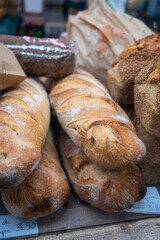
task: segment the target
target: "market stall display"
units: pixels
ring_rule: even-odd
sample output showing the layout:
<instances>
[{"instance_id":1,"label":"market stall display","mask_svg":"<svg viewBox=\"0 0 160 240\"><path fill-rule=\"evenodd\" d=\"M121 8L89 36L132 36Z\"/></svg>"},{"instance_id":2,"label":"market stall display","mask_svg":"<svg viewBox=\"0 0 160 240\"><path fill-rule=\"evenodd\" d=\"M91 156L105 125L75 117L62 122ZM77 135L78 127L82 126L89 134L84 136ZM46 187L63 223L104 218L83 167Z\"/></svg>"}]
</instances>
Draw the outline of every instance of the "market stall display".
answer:
<instances>
[{"instance_id":1,"label":"market stall display","mask_svg":"<svg viewBox=\"0 0 160 240\"><path fill-rule=\"evenodd\" d=\"M6 80L0 76L0 82L3 86L0 96L0 186L2 195L0 217L0 237L5 238L24 236L34 234L71 229L136 219L154 217L160 214L159 190L158 186L146 187L145 184L159 184L159 88L159 34L148 36L154 33L140 21L125 14L115 13L102 1L95 0L90 4L89 9L70 19L68 30L68 37L73 39L43 39L1 35L0 40L3 58L0 58L3 68L7 65L8 59L2 48L9 50L16 60L11 62L18 63L21 79L16 73L9 76L5 73ZM49 124L54 137L59 142L54 143L50 132L47 138ZM10 229L6 228L9 221L12 226ZM139 116L137 120L132 121L135 115ZM67 133L60 134L62 128ZM61 163L58 158L57 151L59 151ZM75 35L78 45L73 40ZM148 110L146 115L143 106ZM113 60L115 65L111 68Z\"/></svg>"}]
</instances>

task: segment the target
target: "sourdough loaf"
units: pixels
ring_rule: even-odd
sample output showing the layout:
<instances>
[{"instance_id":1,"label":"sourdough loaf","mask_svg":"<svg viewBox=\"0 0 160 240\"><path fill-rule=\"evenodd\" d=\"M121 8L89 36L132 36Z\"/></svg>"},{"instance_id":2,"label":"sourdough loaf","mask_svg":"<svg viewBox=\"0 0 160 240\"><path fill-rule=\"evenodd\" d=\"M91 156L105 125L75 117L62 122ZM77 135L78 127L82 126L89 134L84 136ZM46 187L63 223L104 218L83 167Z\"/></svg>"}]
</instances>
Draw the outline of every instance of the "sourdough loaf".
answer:
<instances>
[{"instance_id":1,"label":"sourdough loaf","mask_svg":"<svg viewBox=\"0 0 160 240\"><path fill-rule=\"evenodd\" d=\"M124 51L119 56L115 61L112 66L113 66L107 73L108 88L109 90L111 95L116 102L123 104L133 104L134 102L134 95L133 91L134 87L135 79L141 70L143 70L143 73L148 72L148 65L153 65L157 58L159 57L160 53L160 34L155 34L142 39L138 41L133 45Z\"/></svg>"},{"instance_id":2,"label":"sourdough loaf","mask_svg":"<svg viewBox=\"0 0 160 240\"><path fill-rule=\"evenodd\" d=\"M83 150L90 160L102 167L109 169L113 169L130 165L131 164L140 162L144 156L146 151L143 143L136 135L135 130L130 120L121 108L111 98L106 88L97 80L91 75L81 70L77 70L77 72L58 82L53 88L50 94L50 98L51 104L63 128L67 133L76 145L83 149Z\"/></svg>"},{"instance_id":3,"label":"sourdough loaf","mask_svg":"<svg viewBox=\"0 0 160 240\"><path fill-rule=\"evenodd\" d=\"M136 128L137 132L137 134L139 137L145 144L147 151L147 153L144 159L139 165L140 168L143 174L145 184L160 184L160 142L160 138L150 134L147 132L141 123L138 118L135 118L133 122Z\"/></svg>"},{"instance_id":4,"label":"sourdough loaf","mask_svg":"<svg viewBox=\"0 0 160 240\"><path fill-rule=\"evenodd\" d=\"M39 164L33 172L17 187L13 189L9 190L2 190L2 198L4 205L8 211L12 214L17 217L24 218L30 218L28 219L40 217L50 214L54 212L62 206L67 200L69 196L69 186L65 175L60 165L59 159L52 137L51 132L49 132L42 152L42 157Z\"/></svg>"},{"instance_id":5,"label":"sourdough loaf","mask_svg":"<svg viewBox=\"0 0 160 240\"><path fill-rule=\"evenodd\" d=\"M137 76L135 80L134 92L135 104L135 111L137 116L148 133L149 133L158 137L160 137L160 56L155 58L155 61L151 61L147 66L147 67L141 70ZM159 53L160 55L160 50Z\"/></svg>"},{"instance_id":6,"label":"sourdough loaf","mask_svg":"<svg viewBox=\"0 0 160 240\"><path fill-rule=\"evenodd\" d=\"M143 198L145 194L145 188L143 182L142 175L140 171L136 165L131 165L128 167L117 170L106 170L91 162L81 149L76 146L68 136L63 134L60 139L59 144L59 148L63 163L71 183L75 191L80 198L93 206L101 209L105 211L119 211L131 208L133 204Z\"/></svg>"},{"instance_id":7,"label":"sourdough loaf","mask_svg":"<svg viewBox=\"0 0 160 240\"><path fill-rule=\"evenodd\" d=\"M50 108L47 94L42 85L38 83L34 80L28 78L16 87L9 90L3 93L0 98L0 188L11 188L16 186L19 184L31 173L38 163L41 157L41 152L46 136L48 129L50 118Z\"/></svg>"}]
</instances>

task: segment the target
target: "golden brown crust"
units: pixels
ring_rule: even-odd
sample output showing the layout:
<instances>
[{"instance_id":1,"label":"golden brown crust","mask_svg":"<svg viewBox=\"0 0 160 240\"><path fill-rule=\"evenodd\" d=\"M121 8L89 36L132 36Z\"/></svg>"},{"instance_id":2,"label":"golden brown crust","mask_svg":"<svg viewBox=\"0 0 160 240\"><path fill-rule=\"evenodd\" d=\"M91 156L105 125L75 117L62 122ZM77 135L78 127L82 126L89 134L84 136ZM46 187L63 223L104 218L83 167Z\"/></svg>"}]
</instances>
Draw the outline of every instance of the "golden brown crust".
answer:
<instances>
[{"instance_id":1,"label":"golden brown crust","mask_svg":"<svg viewBox=\"0 0 160 240\"><path fill-rule=\"evenodd\" d=\"M122 53L113 64L113 68L109 70L107 74L108 80L108 87L110 92L113 99L120 103L125 104L134 104L134 96L133 91L134 83L143 82L146 77L146 73L151 73L155 70L153 66L159 57L160 55L160 34L156 34L147 37L138 41L133 45L124 51ZM148 81L153 83L159 74L159 70L156 70L150 77L150 81L148 78ZM136 80L137 76L140 72L142 70L141 78ZM150 68L151 72L148 72L148 68Z\"/></svg>"},{"instance_id":2,"label":"golden brown crust","mask_svg":"<svg viewBox=\"0 0 160 240\"><path fill-rule=\"evenodd\" d=\"M81 70L80 70L64 79L59 82L52 90L50 94L50 100L53 108L63 128L68 134L77 146L81 147L90 160L102 167L109 169L113 169L126 166L141 161L141 160L145 154L145 146L136 135L133 125L124 112L111 98L106 88L91 75Z\"/></svg>"},{"instance_id":3,"label":"golden brown crust","mask_svg":"<svg viewBox=\"0 0 160 240\"><path fill-rule=\"evenodd\" d=\"M46 93L43 87L33 79L26 79L24 82L20 83L17 87L13 88L8 91L4 92L0 99L0 188L11 188L16 186L22 182L32 171L35 168L39 161L41 156L41 152L45 139L48 129L50 118L50 110L48 98Z\"/></svg>"},{"instance_id":4,"label":"golden brown crust","mask_svg":"<svg viewBox=\"0 0 160 240\"><path fill-rule=\"evenodd\" d=\"M47 137L47 139L42 152L42 158L36 169L24 180L24 182L17 187L11 190L6 191L2 189L2 198L5 206L8 211L12 214L17 217L24 218L30 218L28 219L34 218L41 217L52 213L59 209L67 200L69 196L69 186L65 175L61 167L56 149L54 145L52 136L50 131Z\"/></svg>"},{"instance_id":5,"label":"golden brown crust","mask_svg":"<svg viewBox=\"0 0 160 240\"><path fill-rule=\"evenodd\" d=\"M101 209L105 211L121 211L131 207L137 201L144 197L145 193L145 188L143 184L142 174L136 165L132 165L129 167L118 170L106 170L101 168L95 164L90 161L86 156L71 140L67 135L63 134L60 140L59 147L63 162L71 183L74 189L79 197L93 206Z\"/></svg>"},{"instance_id":6,"label":"golden brown crust","mask_svg":"<svg viewBox=\"0 0 160 240\"><path fill-rule=\"evenodd\" d=\"M160 49L160 33L156 34L153 34L146 37L137 41L131 46L122 52L113 63L112 66L113 66L120 62L121 59L123 59L127 58L130 54L134 53L138 53L143 50L145 49L148 53L156 53L157 49Z\"/></svg>"}]
</instances>

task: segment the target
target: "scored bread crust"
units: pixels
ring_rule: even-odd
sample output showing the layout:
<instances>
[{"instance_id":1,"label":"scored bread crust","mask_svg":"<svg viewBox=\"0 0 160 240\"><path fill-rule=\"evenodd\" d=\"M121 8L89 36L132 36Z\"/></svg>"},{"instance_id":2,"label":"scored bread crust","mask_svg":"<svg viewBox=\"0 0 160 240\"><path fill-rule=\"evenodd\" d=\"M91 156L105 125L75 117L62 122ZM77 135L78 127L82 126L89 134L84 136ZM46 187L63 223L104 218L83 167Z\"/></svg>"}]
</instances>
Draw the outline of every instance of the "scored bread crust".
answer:
<instances>
[{"instance_id":1,"label":"scored bread crust","mask_svg":"<svg viewBox=\"0 0 160 240\"><path fill-rule=\"evenodd\" d=\"M133 104L134 102L134 90L133 92L134 87L135 79L142 69L144 74L147 69L149 64L153 64L154 62L160 54L160 34L155 34L142 39L138 41L130 47L121 53L114 62L111 69L107 72L107 76L108 86L109 91L114 100L122 104Z\"/></svg>"},{"instance_id":2,"label":"scored bread crust","mask_svg":"<svg viewBox=\"0 0 160 240\"><path fill-rule=\"evenodd\" d=\"M93 206L101 209L105 211L121 211L132 207L135 202L140 200L144 197L146 190L143 181L142 175L140 171L136 165L132 165L128 167L117 170L106 170L102 168L91 162L80 148L78 148L66 134L63 134L60 139L59 144L59 149L63 163L71 183L75 191L80 198Z\"/></svg>"},{"instance_id":3,"label":"scored bread crust","mask_svg":"<svg viewBox=\"0 0 160 240\"><path fill-rule=\"evenodd\" d=\"M113 169L130 165L131 164L140 162L146 153L145 147L141 140L136 135L135 130L130 120L121 108L111 98L106 88L90 74L78 69L77 72L65 78L56 84L53 88L50 94L50 101L61 125L76 145L83 149L83 150L90 160L102 167L109 169Z\"/></svg>"},{"instance_id":4,"label":"scored bread crust","mask_svg":"<svg viewBox=\"0 0 160 240\"><path fill-rule=\"evenodd\" d=\"M34 80L28 78L17 86L3 93L0 98L0 188L4 188L9 189L14 187L21 183L27 176L31 173L38 163L41 157L41 152L46 136L48 129L50 118L50 108L47 94L42 85L38 83Z\"/></svg>"},{"instance_id":5,"label":"scored bread crust","mask_svg":"<svg viewBox=\"0 0 160 240\"><path fill-rule=\"evenodd\" d=\"M42 157L38 165L34 171L26 178L22 184L15 188L10 190L2 190L2 198L4 205L9 212L13 215L17 217L24 218L30 218L28 219L34 218L41 217L52 213L59 209L67 200L69 196L69 186L65 175L60 165L59 158L55 146L53 142L53 138L51 132L49 132L42 152Z\"/></svg>"}]
</instances>

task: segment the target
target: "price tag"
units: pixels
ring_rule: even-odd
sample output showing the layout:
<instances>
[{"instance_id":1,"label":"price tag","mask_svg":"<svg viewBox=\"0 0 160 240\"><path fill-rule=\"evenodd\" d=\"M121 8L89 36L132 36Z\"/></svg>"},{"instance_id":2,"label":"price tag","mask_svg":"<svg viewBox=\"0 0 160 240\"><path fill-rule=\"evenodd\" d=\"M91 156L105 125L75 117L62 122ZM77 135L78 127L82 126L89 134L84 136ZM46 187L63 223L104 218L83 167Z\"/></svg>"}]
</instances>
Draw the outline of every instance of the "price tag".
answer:
<instances>
[{"instance_id":1,"label":"price tag","mask_svg":"<svg viewBox=\"0 0 160 240\"><path fill-rule=\"evenodd\" d=\"M160 214L160 196L156 188L157 187L147 187L147 192L145 198L143 199L139 202L135 203L133 207L126 212L129 212L135 213L150 214Z\"/></svg>"},{"instance_id":2,"label":"price tag","mask_svg":"<svg viewBox=\"0 0 160 240\"><path fill-rule=\"evenodd\" d=\"M9 214L10 215L4 215L0 216L0 239L12 238L25 236L38 235L38 230L37 219L27 220L29 219L23 219L17 218Z\"/></svg>"}]
</instances>

